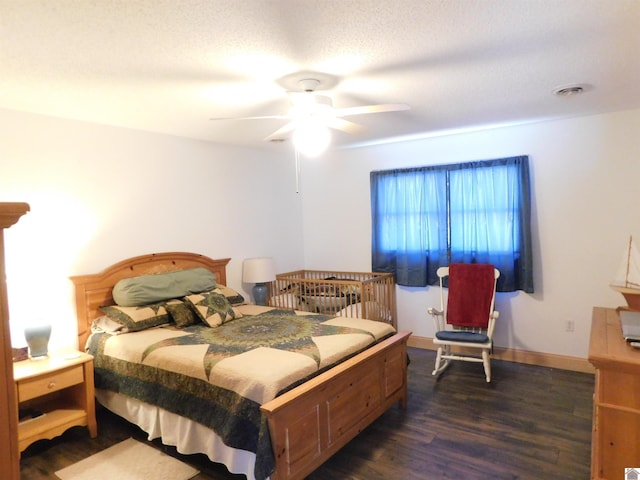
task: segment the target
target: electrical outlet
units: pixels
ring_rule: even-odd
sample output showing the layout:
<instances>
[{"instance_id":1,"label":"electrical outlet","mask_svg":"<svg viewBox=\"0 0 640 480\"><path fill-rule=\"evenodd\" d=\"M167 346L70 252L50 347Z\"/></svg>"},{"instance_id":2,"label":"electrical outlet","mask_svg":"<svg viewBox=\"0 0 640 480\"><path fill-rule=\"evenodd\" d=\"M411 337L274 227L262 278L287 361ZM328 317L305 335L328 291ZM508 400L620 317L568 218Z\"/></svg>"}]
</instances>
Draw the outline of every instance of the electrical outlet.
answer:
<instances>
[{"instance_id":1,"label":"electrical outlet","mask_svg":"<svg viewBox=\"0 0 640 480\"><path fill-rule=\"evenodd\" d=\"M565 331L568 332L574 332L575 330L575 321L573 320L566 320L565 323Z\"/></svg>"}]
</instances>

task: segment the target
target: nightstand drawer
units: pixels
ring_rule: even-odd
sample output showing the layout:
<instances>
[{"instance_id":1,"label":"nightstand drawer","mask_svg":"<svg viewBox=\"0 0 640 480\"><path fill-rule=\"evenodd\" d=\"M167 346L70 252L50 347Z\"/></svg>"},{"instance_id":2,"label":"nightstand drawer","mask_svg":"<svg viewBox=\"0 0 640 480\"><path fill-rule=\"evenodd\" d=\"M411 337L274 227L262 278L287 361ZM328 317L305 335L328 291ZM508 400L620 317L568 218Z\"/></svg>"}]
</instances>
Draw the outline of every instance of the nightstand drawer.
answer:
<instances>
[{"instance_id":1,"label":"nightstand drawer","mask_svg":"<svg viewBox=\"0 0 640 480\"><path fill-rule=\"evenodd\" d=\"M54 371L34 378L21 380L18 384L18 401L23 402L30 399L35 398L75 385L84 383L83 365L76 365L63 370Z\"/></svg>"}]
</instances>

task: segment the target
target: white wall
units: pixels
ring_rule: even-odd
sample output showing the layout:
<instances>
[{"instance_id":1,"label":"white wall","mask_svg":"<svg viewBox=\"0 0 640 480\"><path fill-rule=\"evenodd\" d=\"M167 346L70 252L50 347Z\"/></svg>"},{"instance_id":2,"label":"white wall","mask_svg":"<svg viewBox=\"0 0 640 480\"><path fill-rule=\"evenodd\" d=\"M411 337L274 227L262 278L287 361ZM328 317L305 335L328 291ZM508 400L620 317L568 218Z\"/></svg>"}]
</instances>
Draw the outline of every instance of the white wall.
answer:
<instances>
[{"instance_id":1,"label":"white wall","mask_svg":"<svg viewBox=\"0 0 640 480\"><path fill-rule=\"evenodd\" d=\"M0 201L28 202L32 210L6 233L7 273L13 346L25 345L22 335L23 324L49 313L53 326L50 348L75 346L76 334L74 302L69 276L94 273L118 261L132 256L165 251L193 251L216 258L232 257L228 270L228 284L248 295L252 285L243 285L241 279L241 261L248 256L274 256L280 270L300 268L303 261L301 197L295 193L295 179L291 158L263 152L229 148L181 138L9 111L0 109Z\"/></svg>"},{"instance_id":2,"label":"white wall","mask_svg":"<svg viewBox=\"0 0 640 480\"><path fill-rule=\"evenodd\" d=\"M534 279L535 293L498 294L497 303L501 316L496 335L496 344L503 347L581 357L587 357L592 307L596 305L612 307L626 304L621 296L607 287L617 270L630 233L640 240L640 110L629 111L435 138L425 140L333 152L322 159L306 160L303 165L303 183L305 262L306 268L340 268L348 270L369 270L371 226L369 196L369 172L373 170L422 165L460 162L529 154L533 197L533 232L535 267ZM399 327L424 337L433 337L434 328L425 311L428 306L437 305L437 288L399 288L398 293ZM566 321L575 321L575 332L565 332Z\"/></svg>"},{"instance_id":3,"label":"white wall","mask_svg":"<svg viewBox=\"0 0 640 480\"><path fill-rule=\"evenodd\" d=\"M640 176L640 110L630 111L395 144L333 152L318 160L303 159L301 193L296 195L294 172L291 156L230 148L174 137L0 110L0 201L27 201L32 210L6 233L7 266L11 323L15 344L21 343L21 324L49 310L54 326L51 347L75 345L75 314L69 276L96 272L112 263L134 255L163 251L194 251L214 257L231 257L228 283L248 294L251 286L241 284L241 260L249 256L274 255L280 272L302 267L369 271L370 267L370 229L369 172L376 169L466 161L529 154L533 186L533 225L535 249L535 294L499 294L497 305L502 314L496 341L499 346L586 358L592 305L617 306L625 302L607 286L618 266L629 234L640 238L639 182ZM426 314L427 306L436 304L436 288L398 288L399 326L419 336L433 337L433 328ZM565 332L565 321L575 321L575 332Z\"/></svg>"}]
</instances>

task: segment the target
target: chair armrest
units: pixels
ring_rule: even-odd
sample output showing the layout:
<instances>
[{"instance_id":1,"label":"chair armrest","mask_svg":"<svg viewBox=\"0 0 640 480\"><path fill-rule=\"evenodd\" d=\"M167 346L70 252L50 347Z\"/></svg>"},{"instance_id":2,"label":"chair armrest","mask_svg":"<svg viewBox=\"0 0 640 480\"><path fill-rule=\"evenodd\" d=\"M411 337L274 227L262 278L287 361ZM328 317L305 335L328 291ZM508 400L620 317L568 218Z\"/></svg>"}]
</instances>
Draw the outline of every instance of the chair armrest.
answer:
<instances>
[{"instance_id":1,"label":"chair armrest","mask_svg":"<svg viewBox=\"0 0 640 480\"><path fill-rule=\"evenodd\" d=\"M444 311L430 306L427 310L429 314L433 317L434 327L436 332L444 330L445 326Z\"/></svg>"},{"instance_id":2,"label":"chair armrest","mask_svg":"<svg viewBox=\"0 0 640 480\"><path fill-rule=\"evenodd\" d=\"M491 314L487 332L487 333L490 339L492 339L495 327L495 322L498 318L499 316L499 312L495 310Z\"/></svg>"}]
</instances>

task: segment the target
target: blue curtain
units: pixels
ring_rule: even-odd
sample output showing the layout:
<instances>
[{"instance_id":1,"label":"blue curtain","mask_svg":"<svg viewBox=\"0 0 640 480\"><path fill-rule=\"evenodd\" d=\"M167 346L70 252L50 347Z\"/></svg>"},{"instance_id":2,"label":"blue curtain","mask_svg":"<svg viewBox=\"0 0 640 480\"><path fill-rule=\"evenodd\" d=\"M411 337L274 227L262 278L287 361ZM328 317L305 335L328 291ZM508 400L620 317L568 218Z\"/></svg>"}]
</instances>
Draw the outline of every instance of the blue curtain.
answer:
<instances>
[{"instance_id":1,"label":"blue curtain","mask_svg":"<svg viewBox=\"0 0 640 480\"><path fill-rule=\"evenodd\" d=\"M395 273L397 284L409 286L423 286L437 284L436 270L451 263L490 263L500 270L501 276L498 282L498 291L522 290L533 294L532 251L530 221L530 187L527 155L494 160L371 172L372 243L372 270Z\"/></svg>"}]
</instances>

